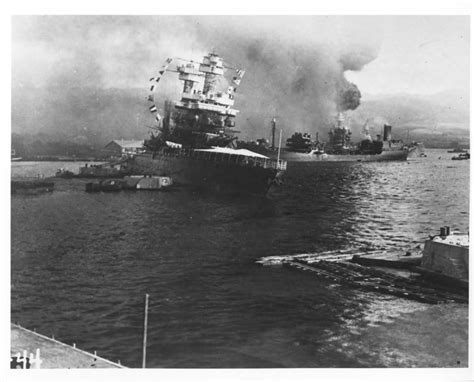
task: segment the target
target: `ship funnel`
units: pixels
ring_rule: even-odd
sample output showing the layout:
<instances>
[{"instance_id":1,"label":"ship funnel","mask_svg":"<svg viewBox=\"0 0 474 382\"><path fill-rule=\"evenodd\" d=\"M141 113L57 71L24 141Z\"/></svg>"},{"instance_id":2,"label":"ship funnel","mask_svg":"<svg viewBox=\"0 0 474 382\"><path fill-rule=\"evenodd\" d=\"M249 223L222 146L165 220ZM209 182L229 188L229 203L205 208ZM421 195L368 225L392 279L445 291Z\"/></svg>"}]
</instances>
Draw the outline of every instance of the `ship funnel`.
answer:
<instances>
[{"instance_id":1,"label":"ship funnel","mask_svg":"<svg viewBox=\"0 0 474 382\"><path fill-rule=\"evenodd\" d=\"M339 128L343 128L344 126L344 117L343 113L339 112L336 118L336 127Z\"/></svg>"},{"instance_id":2,"label":"ship funnel","mask_svg":"<svg viewBox=\"0 0 474 382\"><path fill-rule=\"evenodd\" d=\"M384 125L384 129L383 140L386 141L391 141L392 139L391 133L392 127L391 125L385 124Z\"/></svg>"}]
</instances>

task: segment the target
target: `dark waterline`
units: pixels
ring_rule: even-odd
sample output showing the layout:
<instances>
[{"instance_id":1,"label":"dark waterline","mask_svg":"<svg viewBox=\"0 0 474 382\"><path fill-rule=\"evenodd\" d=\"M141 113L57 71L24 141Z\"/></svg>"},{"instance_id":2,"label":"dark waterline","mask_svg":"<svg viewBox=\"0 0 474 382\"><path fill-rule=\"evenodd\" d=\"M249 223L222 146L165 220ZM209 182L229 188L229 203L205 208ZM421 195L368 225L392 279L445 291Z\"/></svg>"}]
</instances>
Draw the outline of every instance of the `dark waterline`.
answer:
<instances>
[{"instance_id":1,"label":"dark waterline","mask_svg":"<svg viewBox=\"0 0 474 382\"><path fill-rule=\"evenodd\" d=\"M349 322L362 316L369 305L379 298L330 283L310 275L282 268L261 268L254 263L258 257L349 248L381 248L403 252L419 244L443 224L467 233L469 220L469 161L450 161L451 155L430 150L428 158L405 162L369 163L289 163L284 186L271 191L267 198L234 198L197 194L182 190L168 193L139 192L110 194L86 194L80 180L58 180L54 193L37 196L13 196L11 201L12 227L12 320L88 350L97 350L99 354L133 367L141 366L141 342L143 294L150 293L148 367L336 367L387 366L360 338L361 354L339 352L334 344ZM12 163L12 177L16 170Z\"/></svg>"}]
</instances>

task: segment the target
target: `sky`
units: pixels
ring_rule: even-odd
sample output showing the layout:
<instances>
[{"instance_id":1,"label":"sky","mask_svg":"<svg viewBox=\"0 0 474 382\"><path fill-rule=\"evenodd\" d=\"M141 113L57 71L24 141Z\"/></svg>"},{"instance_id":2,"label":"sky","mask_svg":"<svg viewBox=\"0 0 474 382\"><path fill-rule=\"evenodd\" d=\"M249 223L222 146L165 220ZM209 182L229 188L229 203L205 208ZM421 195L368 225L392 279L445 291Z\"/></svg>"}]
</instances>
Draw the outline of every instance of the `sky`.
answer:
<instances>
[{"instance_id":1,"label":"sky","mask_svg":"<svg viewBox=\"0 0 474 382\"><path fill-rule=\"evenodd\" d=\"M463 16L406 16L400 17L392 16L377 19L378 26L368 27L375 33L381 35L381 45L379 55L361 71L357 73L348 73L347 77L358 85L361 91L373 94L388 93L402 93L429 94L451 89L458 89L468 92L469 88L469 50L470 44L469 17Z\"/></svg>"},{"instance_id":2,"label":"sky","mask_svg":"<svg viewBox=\"0 0 474 382\"><path fill-rule=\"evenodd\" d=\"M170 70L177 67L179 57L199 61L209 52L213 51L219 54L229 66L243 69L247 72L237 90L235 106L240 112L235 120L243 139L255 139L267 134L270 119L277 115L279 125L289 135L296 131L314 131L317 127L322 134L333 125L335 115L340 111L357 116L358 106L372 96L402 93L425 95L447 91L464 101L469 89L469 16L159 16L72 16L12 16L12 132L41 132L55 135L61 133L73 139L83 139L83 131L88 131L87 140L98 131L105 137L136 134L137 126L142 133L155 122L147 101L150 78L155 76L167 58L174 57ZM154 92L158 113L164 114L163 101L179 99L182 86L175 73L167 71ZM229 86L223 81L223 91Z\"/></svg>"},{"instance_id":3,"label":"sky","mask_svg":"<svg viewBox=\"0 0 474 382\"><path fill-rule=\"evenodd\" d=\"M465 90L469 89L469 16L463 16L268 16L229 17L223 16L186 18L169 16L150 17L14 16L12 24L12 76L13 86L20 84L39 86L55 84L66 86L82 84L109 87L143 86L143 80L149 73L142 73L174 53L197 57L215 45L220 46L219 36L224 32L241 42L246 40L249 44L265 36L282 49L294 43L326 45L337 51L348 46L356 47L360 45L370 49L375 58L357 72L346 72L346 78L358 85L362 93L379 94L400 93L429 94L455 88Z\"/></svg>"}]
</instances>

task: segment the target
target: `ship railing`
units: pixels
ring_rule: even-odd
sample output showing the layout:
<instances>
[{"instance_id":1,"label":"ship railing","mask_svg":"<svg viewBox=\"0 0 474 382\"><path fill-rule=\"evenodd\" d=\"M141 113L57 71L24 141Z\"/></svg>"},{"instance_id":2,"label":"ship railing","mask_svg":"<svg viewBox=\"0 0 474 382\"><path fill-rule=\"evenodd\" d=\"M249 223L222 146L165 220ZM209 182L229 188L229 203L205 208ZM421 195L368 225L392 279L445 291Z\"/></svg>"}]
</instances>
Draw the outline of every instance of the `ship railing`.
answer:
<instances>
[{"instance_id":1,"label":"ship railing","mask_svg":"<svg viewBox=\"0 0 474 382\"><path fill-rule=\"evenodd\" d=\"M196 159L211 161L217 163L224 162L246 167L259 167L267 169L274 169L280 171L285 171L287 168L287 162L284 160L278 160L267 158L249 156L238 154L224 153L208 151L204 151L182 148L173 148L167 147L160 152L153 155L162 155L166 157L188 157Z\"/></svg>"}]
</instances>

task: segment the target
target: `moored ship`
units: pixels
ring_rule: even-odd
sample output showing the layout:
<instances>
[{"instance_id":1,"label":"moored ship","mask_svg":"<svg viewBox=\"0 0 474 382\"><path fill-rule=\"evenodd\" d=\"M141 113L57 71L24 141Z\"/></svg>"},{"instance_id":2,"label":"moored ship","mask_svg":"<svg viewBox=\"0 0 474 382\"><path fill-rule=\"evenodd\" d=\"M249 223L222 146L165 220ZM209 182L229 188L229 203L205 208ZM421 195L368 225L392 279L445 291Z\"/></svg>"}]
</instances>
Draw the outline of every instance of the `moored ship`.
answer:
<instances>
[{"instance_id":1,"label":"moored ship","mask_svg":"<svg viewBox=\"0 0 474 382\"><path fill-rule=\"evenodd\" d=\"M364 136L362 140L357 144L351 142L352 131L344 123L344 117L342 113L338 113L336 120L336 124L329 132L329 139L327 143L318 142L320 140L312 141L310 135L306 133L295 133L287 141L286 148L282 149L279 154L282 159L291 162L336 162L352 162L405 161L411 151L402 141L392 139L392 127L389 125L384 125L383 136L378 134L375 140L370 136L367 124L364 127L362 132ZM258 151L273 157L277 157L277 151L269 149ZM272 131L274 135L275 128L275 118L272 121Z\"/></svg>"},{"instance_id":2,"label":"moored ship","mask_svg":"<svg viewBox=\"0 0 474 382\"><path fill-rule=\"evenodd\" d=\"M470 159L470 153L466 152L465 153L461 153L457 155L459 156L455 156L450 159L454 160L466 160Z\"/></svg>"},{"instance_id":3,"label":"moored ship","mask_svg":"<svg viewBox=\"0 0 474 382\"><path fill-rule=\"evenodd\" d=\"M460 148L459 147L446 151L449 153L465 153L469 151L466 149Z\"/></svg>"},{"instance_id":4,"label":"moored ship","mask_svg":"<svg viewBox=\"0 0 474 382\"><path fill-rule=\"evenodd\" d=\"M273 184L277 183L286 169L286 161L271 159L253 151L233 149L233 143L236 139L235 120L238 110L233 109L235 93L245 71L225 66L221 58L216 53L209 53L199 64L189 60L177 65L176 70L167 69L173 59L168 59L157 77L151 78L150 94L148 98L151 103L150 110L155 116L156 130L144 144L145 152L130 157L122 166L122 170L128 174L167 176L173 179L174 184L192 186L232 193L257 194L265 194ZM165 102L164 117L160 117L155 101L154 92L162 76L167 70L178 72L179 78L184 84L181 99L175 102ZM227 68L236 70L230 85L223 75Z\"/></svg>"},{"instance_id":5,"label":"moored ship","mask_svg":"<svg viewBox=\"0 0 474 382\"><path fill-rule=\"evenodd\" d=\"M423 143L421 142L413 142L409 144L408 148L409 154L408 152L408 157L409 159L416 158L423 158L427 156L425 152L425 148Z\"/></svg>"}]
</instances>

